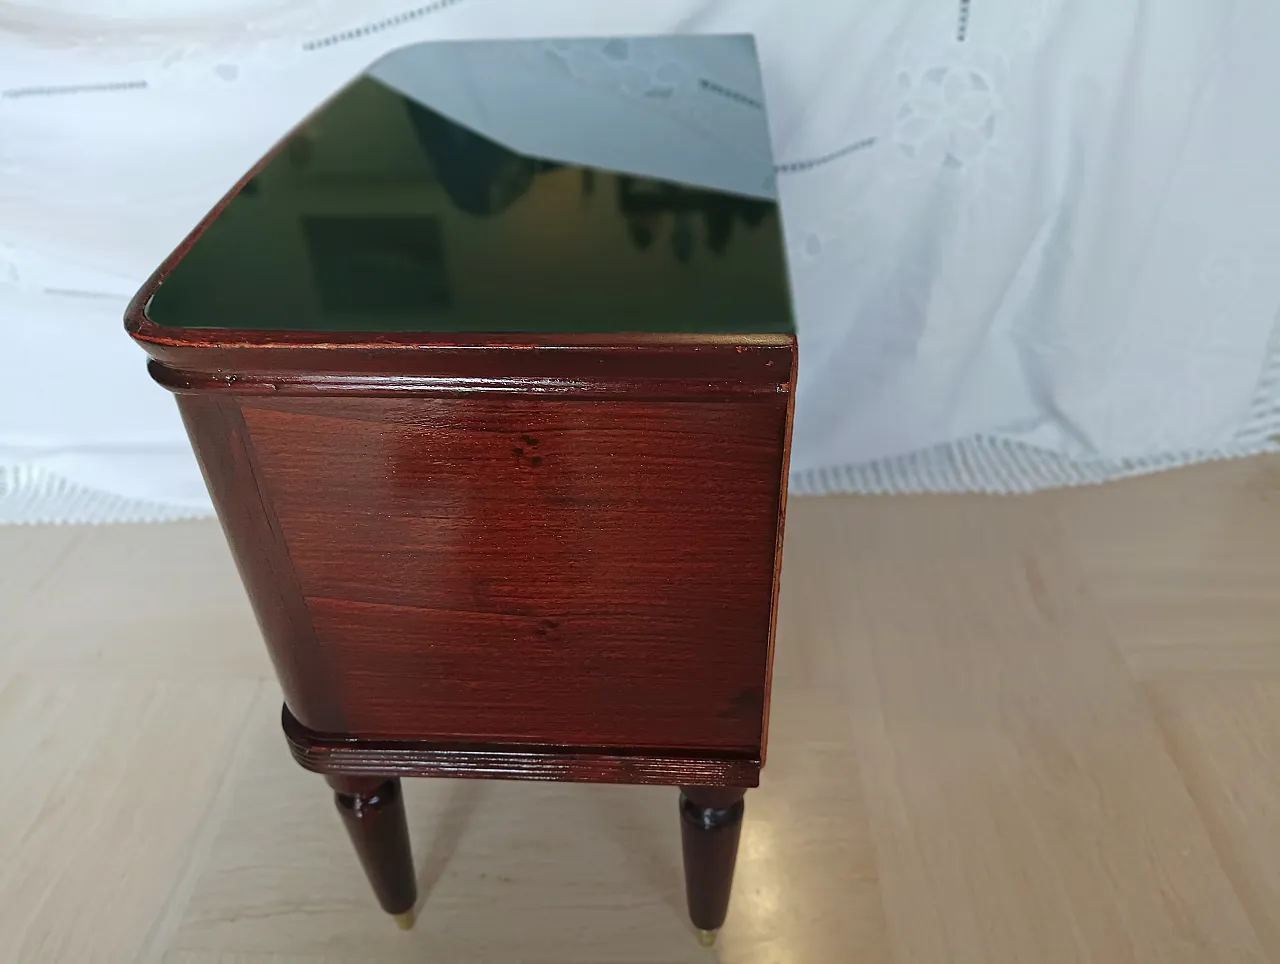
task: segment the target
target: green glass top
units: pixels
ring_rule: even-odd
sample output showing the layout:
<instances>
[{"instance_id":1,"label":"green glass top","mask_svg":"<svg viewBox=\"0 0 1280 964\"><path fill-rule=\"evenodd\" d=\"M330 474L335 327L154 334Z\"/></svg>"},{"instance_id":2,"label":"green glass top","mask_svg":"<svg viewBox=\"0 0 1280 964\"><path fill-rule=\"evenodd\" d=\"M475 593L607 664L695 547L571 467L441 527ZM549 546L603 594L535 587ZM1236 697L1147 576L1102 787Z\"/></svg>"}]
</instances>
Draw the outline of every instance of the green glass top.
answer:
<instances>
[{"instance_id":1,"label":"green glass top","mask_svg":"<svg viewBox=\"0 0 1280 964\"><path fill-rule=\"evenodd\" d=\"M175 327L377 332L614 332L785 333L793 330L782 234L772 183L767 131L752 41L741 36L426 44L400 49L371 68L292 134L260 172L239 191L157 289L146 312L154 323Z\"/></svg>"}]
</instances>

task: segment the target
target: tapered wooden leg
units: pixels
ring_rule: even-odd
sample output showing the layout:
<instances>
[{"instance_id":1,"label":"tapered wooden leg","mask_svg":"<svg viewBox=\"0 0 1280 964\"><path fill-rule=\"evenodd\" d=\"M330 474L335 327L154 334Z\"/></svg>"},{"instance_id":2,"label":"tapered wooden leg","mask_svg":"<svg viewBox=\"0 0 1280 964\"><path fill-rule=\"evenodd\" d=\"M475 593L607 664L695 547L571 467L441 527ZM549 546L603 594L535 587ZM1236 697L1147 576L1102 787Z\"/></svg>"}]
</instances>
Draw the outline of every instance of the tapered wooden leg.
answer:
<instances>
[{"instance_id":1,"label":"tapered wooden leg","mask_svg":"<svg viewBox=\"0 0 1280 964\"><path fill-rule=\"evenodd\" d=\"M745 789L735 788L685 787L681 789L680 807L687 900L691 921L699 933L699 939L706 946L712 945L727 915L744 809Z\"/></svg>"},{"instance_id":2,"label":"tapered wooden leg","mask_svg":"<svg viewBox=\"0 0 1280 964\"><path fill-rule=\"evenodd\" d=\"M417 889L400 780L396 778L364 777L329 775L326 779L335 792L335 802L379 903L385 911L395 916L398 925L405 929L413 926Z\"/></svg>"}]
</instances>

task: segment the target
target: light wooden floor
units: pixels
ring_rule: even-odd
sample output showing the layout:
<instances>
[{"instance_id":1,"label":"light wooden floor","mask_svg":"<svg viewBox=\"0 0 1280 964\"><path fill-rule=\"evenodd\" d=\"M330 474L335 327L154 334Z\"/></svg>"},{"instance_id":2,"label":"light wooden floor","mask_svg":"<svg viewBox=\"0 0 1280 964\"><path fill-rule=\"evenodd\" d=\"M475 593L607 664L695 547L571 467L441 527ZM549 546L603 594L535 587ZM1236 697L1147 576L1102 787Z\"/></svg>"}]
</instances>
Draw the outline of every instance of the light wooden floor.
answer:
<instances>
[{"instance_id":1,"label":"light wooden floor","mask_svg":"<svg viewBox=\"0 0 1280 964\"><path fill-rule=\"evenodd\" d=\"M722 961L758 964L1280 962L1280 459L1214 465L1106 487L1003 500L975 497L794 500L790 512L769 766L761 789L751 792L733 907L718 950ZM320 962L712 962L685 925L674 793L662 789L416 781L407 790L424 902L416 931L401 934L374 906L321 782L290 762L278 726L279 694L215 524L0 530L0 962L316 964Z\"/></svg>"}]
</instances>

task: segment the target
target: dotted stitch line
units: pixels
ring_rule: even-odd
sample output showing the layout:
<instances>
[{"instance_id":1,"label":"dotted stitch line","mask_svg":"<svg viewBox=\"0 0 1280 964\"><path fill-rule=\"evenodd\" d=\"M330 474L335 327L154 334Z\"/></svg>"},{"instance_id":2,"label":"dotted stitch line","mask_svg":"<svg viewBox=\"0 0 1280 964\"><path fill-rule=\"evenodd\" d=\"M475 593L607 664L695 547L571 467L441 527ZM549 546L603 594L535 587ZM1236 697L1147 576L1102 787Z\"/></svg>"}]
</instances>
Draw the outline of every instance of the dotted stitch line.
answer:
<instances>
[{"instance_id":1,"label":"dotted stitch line","mask_svg":"<svg viewBox=\"0 0 1280 964\"><path fill-rule=\"evenodd\" d=\"M779 173L787 174L807 171L853 153L869 148L875 144L877 139L873 137L868 137L831 153L807 160L777 165L774 169Z\"/></svg>"},{"instance_id":2,"label":"dotted stitch line","mask_svg":"<svg viewBox=\"0 0 1280 964\"><path fill-rule=\"evenodd\" d=\"M758 110L763 108L763 104L759 101L737 91L723 86L705 78L700 78L699 83L700 87L705 90Z\"/></svg>"},{"instance_id":3,"label":"dotted stitch line","mask_svg":"<svg viewBox=\"0 0 1280 964\"><path fill-rule=\"evenodd\" d=\"M315 40L304 42L301 48L305 51L311 51L328 47L340 43L362 38L440 11L464 1L462 0L437 0L435 2L409 10L392 17Z\"/></svg>"},{"instance_id":4,"label":"dotted stitch line","mask_svg":"<svg viewBox=\"0 0 1280 964\"><path fill-rule=\"evenodd\" d=\"M120 300L120 296L107 292L49 287L42 288L45 294L57 296L92 299Z\"/></svg>"},{"instance_id":5,"label":"dotted stitch line","mask_svg":"<svg viewBox=\"0 0 1280 964\"><path fill-rule=\"evenodd\" d=\"M966 42L970 13L970 6L971 0L959 0L959 8L956 40L960 42Z\"/></svg>"},{"instance_id":6,"label":"dotted stitch line","mask_svg":"<svg viewBox=\"0 0 1280 964\"><path fill-rule=\"evenodd\" d=\"M149 86L146 80L128 81L92 84L15 88L0 92L0 97L8 99L36 96L45 96L144 89Z\"/></svg>"}]
</instances>

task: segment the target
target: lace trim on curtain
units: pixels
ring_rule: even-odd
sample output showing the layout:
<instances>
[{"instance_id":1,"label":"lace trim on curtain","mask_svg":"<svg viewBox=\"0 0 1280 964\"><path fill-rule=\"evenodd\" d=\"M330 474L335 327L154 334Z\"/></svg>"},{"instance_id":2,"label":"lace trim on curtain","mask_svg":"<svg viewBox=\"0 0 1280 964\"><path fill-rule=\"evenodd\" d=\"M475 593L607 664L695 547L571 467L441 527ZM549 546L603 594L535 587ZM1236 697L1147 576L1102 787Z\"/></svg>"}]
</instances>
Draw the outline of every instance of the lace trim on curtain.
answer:
<instances>
[{"instance_id":1,"label":"lace trim on curtain","mask_svg":"<svg viewBox=\"0 0 1280 964\"><path fill-rule=\"evenodd\" d=\"M166 522L209 517L213 511L207 508L178 506L141 499L130 498L82 486L41 468L30 466L0 467L0 524L86 524Z\"/></svg>"}]
</instances>

